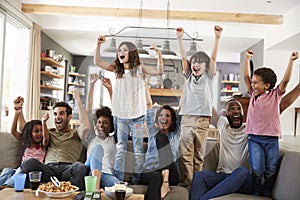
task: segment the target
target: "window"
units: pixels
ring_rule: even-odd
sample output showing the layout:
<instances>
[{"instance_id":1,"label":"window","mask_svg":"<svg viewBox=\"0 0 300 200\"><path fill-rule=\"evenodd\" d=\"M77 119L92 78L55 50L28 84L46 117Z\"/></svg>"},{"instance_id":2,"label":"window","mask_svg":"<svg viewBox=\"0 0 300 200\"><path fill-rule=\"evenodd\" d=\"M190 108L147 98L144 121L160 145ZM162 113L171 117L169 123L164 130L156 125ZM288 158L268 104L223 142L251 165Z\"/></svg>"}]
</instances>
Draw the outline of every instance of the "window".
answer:
<instances>
[{"instance_id":1,"label":"window","mask_svg":"<svg viewBox=\"0 0 300 200\"><path fill-rule=\"evenodd\" d=\"M0 131L5 132L10 132L11 125L13 118L14 114L13 101L17 96L21 96L25 97L25 104L28 93L28 80L30 45L30 27L21 20L15 17L15 16L0 9L0 31L0 53L0 100L1 110ZM26 106L22 108L26 116Z\"/></svg>"}]
</instances>

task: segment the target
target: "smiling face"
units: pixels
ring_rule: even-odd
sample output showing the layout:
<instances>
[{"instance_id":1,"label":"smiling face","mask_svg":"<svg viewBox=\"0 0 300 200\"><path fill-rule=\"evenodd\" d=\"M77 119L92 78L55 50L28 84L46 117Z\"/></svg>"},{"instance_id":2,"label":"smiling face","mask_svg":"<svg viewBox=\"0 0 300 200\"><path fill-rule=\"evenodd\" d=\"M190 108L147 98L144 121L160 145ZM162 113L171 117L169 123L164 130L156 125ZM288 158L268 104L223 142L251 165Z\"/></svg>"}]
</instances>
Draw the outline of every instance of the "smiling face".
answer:
<instances>
[{"instance_id":1,"label":"smiling face","mask_svg":"<svg viewBox=\"0 0 300 200\"><path fill-rule=\"evenodd\" d=\"M172 118L171 111L166 109L162 109L158 116L158 122L157 120L158 126L159 128L162 133L168 133L171 125L172 123Z\"/></svg>"},{"instance_id":2,"label":"smiling face","mask_svg":"<svg viewBox=\"0 0 300 200\"><path fill-rule=\"evenodd\" d=\"M195 76L199 76L203 74L207 69L206 67L206 63L204 62L199 62L194 59L192 59L191 62L191 70L193 75Z\"/></svg>"},{"instance_id":3,"label":"smiling face","mask_svg":"<svg viewBox=\"0 0 300 200\"><path fill-rule=\"evenodd\" d=\"M67 115L66 108L67 107L55 107L54 110L54 121L56 128L60 131L66 132L70 130L69 124L69 120L70 122L72 116L71 114Z\"/></svg>"},{"instance_id":4,"label":"smiling face","mask_svg":"<svg viewBox=\"0 0 300 200\"><path fill-rule=\"evenodd\" d=\"M43 139L43 132L42 125L35 125L32 130L32 139L34 143L41 143Z\"/></svg>"},{"instance_id":5,"label":"smiling face","mask_svg":"<svg viewBox=\"0 0 300 200\"><path fill-rule=\"evenodd\" d=\"M227 101L226 108L226 116L231 127L232 128L237 128L241 127L241 126L243 122L243 111L242 106L240 102L236 100L232 100L228 102Z\"/></svg>"},{"instance_id":6,"label":"smiling face","mask_svg":"<svg viewBox=\"0 0 300 200\"><path fill-rule=\"evenodd\" d=\"M269 90L270 86L270 84L268 83L264 83L262 79L259 75L255 75L255 73L252 78L251 86L253 90L254 96L258 96L264 93Z\"/></svg>"},{"instance_id":7,"label":"smiling face","mask_svg":"<svg viewBox=\"0 0 300 200\"><path fill-rule=\"evenodd\" d=\"M112 125L109 117L101 116L97 119L97 123L96 125L99 136L106 135L104 136L108 137L110 132L112 129Z\"/></svg>"},{"instance_id":8,"label":"smiling face","mask_svg":"<svg viewBox=\"0 0 300 200\"><path fill-rule=\"evenodd\" d=\"M190 65L192 73L195 76L199 76L203 74L208 68L209 67L210 59L208 55L204 52L203 51L199 51L192 55L190 59Z\"/></svg>"},{"instance_id":9,"label":"smiling face","mask_svg":"<svg viewBox=\"0 0 300 200\"><path fill-rule=\"evenodd\" d=\"M127 63L129 59L129 49L127 45L125 44L124 44L120 46L118 50L118 58L120 63Z\"/></svg>"}]
</instances>

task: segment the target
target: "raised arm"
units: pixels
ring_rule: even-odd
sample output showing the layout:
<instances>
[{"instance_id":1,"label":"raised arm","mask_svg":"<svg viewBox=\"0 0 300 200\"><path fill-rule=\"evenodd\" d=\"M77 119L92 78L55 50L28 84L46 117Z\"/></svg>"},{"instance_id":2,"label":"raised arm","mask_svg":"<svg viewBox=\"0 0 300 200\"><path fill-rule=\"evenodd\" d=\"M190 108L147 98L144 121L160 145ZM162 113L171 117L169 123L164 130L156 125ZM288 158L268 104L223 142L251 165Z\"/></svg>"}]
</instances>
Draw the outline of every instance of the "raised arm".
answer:
<instances>
[{"instance_id":1,"label":"raised arm","mask_svg":"<svg viewBox=\"0 0 300 200\"><path fill-rule=\"evenodd\" d=\"M251 89L251 83L249 69L250 71L250 60L253 56L254 55L253 51L249 50L248 49L245 53L244 69L244 79L247 90L248 91L252 90Z\"/></svg>"},{"instance_id":2,"label":"raised arm","mask_svg":"<svg viewBox=\"0 0 300 200\"><path fill-rule=\"evenodd\" d=\"M283 97L280 103L280 113L281 113L295 101L300 95L300 83L298 83L296 87L291 91Z\"/></svg>"},{"instance_id":3,"label":"raised arm","mask_svg":"<svg viewBox=\"0 0 300 200\"><path fill-rule=\"evenodd\" d=\"M112 92L113 94L112 86L111 82L109 78L102 78L101 82L102 82L103 85L107 90L109 94L111 102L112 100Z\"/></svg>"},{"instance_id":4,"label":"raised arm","mask_svg":"<svg viewBox=\"0 0 300 200\"><path fill-rule=\"evenodd\" d=\"M279 85L279 89L282 93L285 92L287 86L289 81L290 81L291 76L292 72L293 64L296 59L298 59L299 55L298 52L292 52L291 56L290 57L288 65L286 70L284 76Z\"/></svg>"},{"instance_id":5,"label":"raised arm","mask_svg":"<svg viewBox=\"0 0 300 200\"><path fill-rule=\"evenodd\" d=\"M212 110L211 124L213 124L217 129L217 124L220 117L220 115L215 108L214 106Z\"/></svg>"},{"instance_id":6,"label":"raised arm","mask_svg":"<svg viewBox=\"0 0 300 200\"><path fill-rule=\"evenodd\" d=\"M150 49L154 49L152 50L156 51L157 55L157 65L155 69L153 66L150 66L142 65L142 69L144 74L153 75L160 75L162 74L164 70L163 65L163 60L162 56L161 51L155 44L152 44L150 48Z\"/></svg>"},{"instance_id":7,"label":"raised arm","mask_svg":"<svg viewBox=\"0 0 300 200\"><path fill-rule=\"evenodd\" d=\"M24 102L24 98L20 96L18 97L14 100L14 109L19 112L20 112L18 117L17 128L18 131L21 132L26 123L26 121L23 114L22 109L23 104Z\"/></svg>"},{"instance_id":8,"label":"raised arm","mask_svg":"<svg viewBox=\"0 0 300 200\"><path fill-rule=\"evenodd\" d=\"M211 54L210 62L210 66L209 66L208 70L210 73L210 74L214 76L216 73L216 69L217 57L219 45L220 38L223 31L223 28L219 26L216 25L214 28L215 35L215 39L213 48Z\"/></svg>"},{"instance_id":9,"label":"raised arm","mask_svg":"<svg viewBox=\"0 0 300 200\"><path fill-rule=\"evenodd\" d=\"M182 38L184 33L184 29L181 27L177 27L179 28L176 28L177 41L178 41L180 51L182 60L182 63L183 69L182 69L184 74L186 74L190 71L188 59L186 54L185 47L184 47Z\"/></svg>"},{"instance_id":10,"label":"raised arm","mask_svg":"<svg viewBox=\"0 0 300 200\"><path fill-rule=\"evenodd\" d=\"M19 119L20 111L22 110L15 110L15 114L13 120L11 128L11 132L14 137L19 141L21 141L21 133L17 131L18 117Z\"/></svg>"},{"instance_id":11,"label":"raised arm","mask_svg":"<svg viewBox=\"0 0 300 200\"><path fill-rule=\"evenodd\" d=\"M111 64L101 60L100 49L102 44L106 41L106 37L103 35L99 35L97 40L97 44L96 48L95 53L94 61L96 65L103 69L114 72L115 68L115 65L113 64Z\"/></svg>"},{"instance_id":12,"label":"raised arm","mask_svg":"<svg viewBox=\"0 0 300 200\"><path fill-rule=\"evenodd\" d=\"M93 98L94 92L94 86L97 81L99 77L98 74L94 73L96 74L90 74L90 85L87 99L87 103L86 110L89 115L92 111Z\"/></svg>"},{"instance_id":13,"label":"raised arm","mask_svg":"<svg viewBox=\"0 0 300 200\"><path fill-rule=\"evenodd\" d=\"M49 134L47 126L47 123L46 123L49 118L49 114L47 113L46 112L42 118L42 122L43 134L43 138L42 145L43 147L47 147L49 143Z\"/></svg>"},{"instance_id":14,"label":"raised arm","mask_svg":"<svg viewBox=\"0 0 300 200\"><path fill-rule=\"evenodd\" d=\"M81 100L80 97L78 88L75 88L73 91L73 95L75 99L77 102L78 107L79 111L80 126L78 128L78 134L81 140L84 142L88 140L90 130L91 126L89 120L88 114L86 110L84 108Z\"/></svg>"}]
</instances>

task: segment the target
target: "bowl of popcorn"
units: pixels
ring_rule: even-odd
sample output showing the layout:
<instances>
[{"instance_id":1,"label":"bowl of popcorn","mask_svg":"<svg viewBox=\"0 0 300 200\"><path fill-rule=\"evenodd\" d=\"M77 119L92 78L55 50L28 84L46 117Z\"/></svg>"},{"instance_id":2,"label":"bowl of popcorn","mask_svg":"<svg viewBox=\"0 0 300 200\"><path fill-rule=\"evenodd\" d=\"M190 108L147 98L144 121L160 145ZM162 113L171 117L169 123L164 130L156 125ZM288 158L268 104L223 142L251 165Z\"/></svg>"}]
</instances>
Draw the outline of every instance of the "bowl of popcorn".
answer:
<instances>
[{"instance_id":1,"label":"bowl of popcorn","mask_svg":"<svg viewBox=\"0 0 300 200\"><path fill-rule=\"evenodd\" d=\"M55 198L59 198L66 197L73 193L75 191L79 190L79 188L73 185L72 185L70 181L63 181L61 182L60 183L60 187L56 187L52 182L49 182L45 184L41 184L38 189L37 192L41 192L46 194L49 197Z\"/></svg>"},{"instance_id":2,"label":"bowl of popcorn","mask_svg":"<svg viewBox=\"0 0 300 200\"><path fill-rule=\"evenodd\" d=\"M105 187L104 190L105 194L109 197L110 197L110 199L114 200L115 198L115 186L111 186L113 187ZM126 189L126 193L125 198L126 198L130 197L133 193L133 189L128 187Z\"/></svg>"}]
</instances>

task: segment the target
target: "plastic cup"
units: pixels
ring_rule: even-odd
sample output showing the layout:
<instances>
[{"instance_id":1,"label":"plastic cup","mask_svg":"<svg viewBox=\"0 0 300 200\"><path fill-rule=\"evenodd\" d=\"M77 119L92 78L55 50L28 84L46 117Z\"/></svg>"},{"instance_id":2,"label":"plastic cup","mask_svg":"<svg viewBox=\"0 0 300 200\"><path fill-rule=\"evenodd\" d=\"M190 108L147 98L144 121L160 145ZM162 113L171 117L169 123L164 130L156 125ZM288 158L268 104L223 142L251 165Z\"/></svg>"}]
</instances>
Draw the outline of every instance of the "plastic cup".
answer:
<instances>
[{"instance_id":1,"label":"plastic cup","mask_svg":"<svg viewBox=\"0 0 300 200\"><path fill-rule=\"evenodd\" d=\"M97 177L95 176L85 176L85 186L86 192L94 192L96 189L96 185Z\"/></svg>"},{"instance_id":2,"label":"plastic cup","mask_svg":"<svg viewBox=\"0 0 300 200\"><path fill-rule=\"evenodd\" d=\"M26 183L26 178L27 174L21 173L17 173L19 174L15 174L14 177L14 188L16 192L22 192L24 191L25 181Z\"/></svg>"},{"instance_id":3,"label":"plastic cup","mask_svg":"<svg viewBox=\"0 0 300 200\"><path fill-rule=\"evenodd\" d=\"M118 200L124 200L126 195L127 186L127 182L121 182L123 181L119 182L118 182L114 184L115 194L115 199Z\"/></svg>"},{"instance_id":4,"label":"plastic cup","mask_svg":"<svg viewBox=\"0 0 300 200\"><path fill-rule=\"evenodd\" d=\"M33 171L29 172L29 174L30 186L31 190L37 190L38 186L39 187L41 180L42 176L42 172L38 171Z\"/></svg>"}]
</instances>

